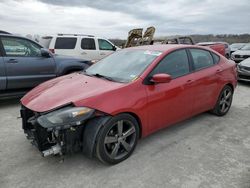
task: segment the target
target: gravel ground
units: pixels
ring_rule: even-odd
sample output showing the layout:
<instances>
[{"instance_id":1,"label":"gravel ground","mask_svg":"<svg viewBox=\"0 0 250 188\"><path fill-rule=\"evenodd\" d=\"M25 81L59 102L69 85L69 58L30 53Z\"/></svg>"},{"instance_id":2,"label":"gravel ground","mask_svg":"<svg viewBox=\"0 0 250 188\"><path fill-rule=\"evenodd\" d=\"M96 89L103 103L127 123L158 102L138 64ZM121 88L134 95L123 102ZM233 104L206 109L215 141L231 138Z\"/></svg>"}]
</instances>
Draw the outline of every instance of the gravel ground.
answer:
<instances>
[{"instance_id":1,"label":"gravel ground","mask_svg":"<svg viewBox=\"0 0 250 188\"><path fill-rule=\"evenodd\" d=\"M139 141L138 145L133 155L125 161L115 166L106 166L94 159L89 159L81 154L70 155L65 157L65 161L61 164L58 157L54 157L42 158L39 152L26 139L21 128L21 119L18 119L19 113L19 99L10 99L0 101L0 188L29 187L99 187L141 187L200 188L214 187L215 188L250 188L250 84L240 83L235 93L233 104L228 114L223 117L217 117L208 113L204 113L191 119L163 130Z\"/></svg>"}]
</instances>

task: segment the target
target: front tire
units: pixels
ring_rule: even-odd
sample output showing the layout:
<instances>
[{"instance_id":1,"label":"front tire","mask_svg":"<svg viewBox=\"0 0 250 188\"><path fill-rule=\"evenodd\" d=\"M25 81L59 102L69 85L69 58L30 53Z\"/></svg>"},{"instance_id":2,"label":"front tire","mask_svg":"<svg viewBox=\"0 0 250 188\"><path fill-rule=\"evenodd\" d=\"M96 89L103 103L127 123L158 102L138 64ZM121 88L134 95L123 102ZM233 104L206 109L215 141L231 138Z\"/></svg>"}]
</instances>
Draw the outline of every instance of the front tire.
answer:
<instances>
[{"instance_id":1,"label":"front tire","mask_svg":"<svg viewBox=\"0 0 250 188\"><path fill-rule=\"evenodd\" d=\"M218 116L224 116L229 110L231 106L233 97L233 90L230 86L226 85L222 90L220 94L216 104L213 110L212 109L212 113Z\"/></svg>"},{"instance_id":2,"label":"front tire","mask_svg":"<svg viewBox=\"0 0 250 188\"><path fill-rule=\"evenodd\" d=\"M96 151L96 155L99 160L105 163L112 164L116 164L128 158L133 152L136 146L138 138L139 138L139 127L138 123L134 117L128 114L121 114L114 117L104 125L104 126L100 131L97 138Z\"/></svg>"}]
</instances>

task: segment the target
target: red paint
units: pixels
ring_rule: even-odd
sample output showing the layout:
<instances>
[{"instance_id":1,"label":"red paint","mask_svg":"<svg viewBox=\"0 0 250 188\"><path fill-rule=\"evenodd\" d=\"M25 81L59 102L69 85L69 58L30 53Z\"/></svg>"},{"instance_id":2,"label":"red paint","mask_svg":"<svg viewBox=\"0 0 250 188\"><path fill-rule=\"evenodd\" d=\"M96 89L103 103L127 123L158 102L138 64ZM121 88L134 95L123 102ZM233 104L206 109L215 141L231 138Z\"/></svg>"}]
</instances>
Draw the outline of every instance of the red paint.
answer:
<instances>
[{"instance_id":1,"label":"red paint","mask_svg":"<svg viewBox=\"0 0 250 188\"><path fill-rule=\"evenodd\" d=\"M208 45L209 48L210 46L210 48L224 56L226 55L226 51L225 46L226 45L218 43L216 44Z\"/></svg>"},{"instance_id":2,"label":"red paint","mask_svg":"<svg viewBox=\"0 0 250 188\"><path fill-rule=\"evenodd\" d=\"M142 127L142 136L145 136L157 130L195 115L213 108L222 89L226 84L230 84L236 88L236 73L235 64L220 55L220 60L219 64L213 66L172 80L168 83L162 83L151 85L144 85L143 81L151 70L155 67L164 56L174 50L182 48L194 48L209 49L204 47L179 45L154 45L150 46L144 46L133 48L130 50L141 49L155 50L163 52L144 72L138 79L130 83L117 83L93 77L86 76L82 74L73 74L57 78L44 83L35 88L21 99L22 104L33 111L42 112L49 111L72 102L76 106L86 106L114 115L125 112L133 113L140 119ZM162 75L158 75L157 79L162 81L170 78Z\"/></svg>"}]
</instances>

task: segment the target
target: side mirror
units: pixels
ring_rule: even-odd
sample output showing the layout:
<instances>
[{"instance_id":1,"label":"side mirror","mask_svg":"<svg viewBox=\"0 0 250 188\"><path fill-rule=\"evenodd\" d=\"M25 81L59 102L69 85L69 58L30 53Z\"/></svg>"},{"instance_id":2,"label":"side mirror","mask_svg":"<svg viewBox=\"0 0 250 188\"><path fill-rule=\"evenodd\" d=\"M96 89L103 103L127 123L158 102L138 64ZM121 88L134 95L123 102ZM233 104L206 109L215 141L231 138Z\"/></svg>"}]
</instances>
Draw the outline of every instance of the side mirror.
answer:
<instances>
[{"instance_id":1,"label":"side mirror","mask_svg":"<svg viewBox=\"0 0 250 188\"><path fill-rule=\"evenodd\" d=\"M116 51L117 49L117 47L115 46L113 46L113 51Z\"/></svg>"},{"instance_id":2,"label":"side mirror","mask_svg":"<svg viewBox=\"0 0 250 188\"><path fill-rule=\"evenodd\" d=\"M169 83L172 79L170 75L166 74L157 74L153 75L153 76L150 81L151 82L156 84L161 83Z\"/></svg>"},{"instance_id":3,"label":"side mirror","mask_svg":"<svg viewBox=\"0 0 250 188\"><path fill-rule=\"evenodd\" d=\"M52 56L51 55L49 51L49 50L42 48L41 51L41 56L44 57L48 58Z\"/></svg>"}]
</instances>

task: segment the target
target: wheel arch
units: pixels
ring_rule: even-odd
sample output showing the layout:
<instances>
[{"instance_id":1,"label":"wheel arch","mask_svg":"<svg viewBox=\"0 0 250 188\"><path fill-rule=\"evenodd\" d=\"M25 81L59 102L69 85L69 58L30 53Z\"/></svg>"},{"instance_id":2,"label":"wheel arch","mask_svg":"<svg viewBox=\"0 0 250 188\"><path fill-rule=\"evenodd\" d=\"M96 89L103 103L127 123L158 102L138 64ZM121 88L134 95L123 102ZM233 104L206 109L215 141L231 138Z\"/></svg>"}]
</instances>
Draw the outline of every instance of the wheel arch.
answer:
<instances>
[{"instance_id":1,"label":"wheel arch","mask_svg":"<svg viewBox=\"0 0 250 188\"><path fill-rule=\"evenodd\" d=\"M232 90L234 93L234 87L232 83L228 83L224 86L229 86Z\"/></svg>"},{"instance_id":2,"label":"wheel arch","mask_svg":"<svg viewBox=\"0 0 250 188\"><path fill-rule=\"evenodd\" d=\"M143 137L142 136L142 123L138 115L132 112L123 112L116 115L123 114L128 114L135 118L139 126L139 138Z\"/></svg>"}]
</instances>

